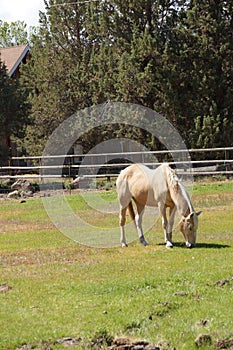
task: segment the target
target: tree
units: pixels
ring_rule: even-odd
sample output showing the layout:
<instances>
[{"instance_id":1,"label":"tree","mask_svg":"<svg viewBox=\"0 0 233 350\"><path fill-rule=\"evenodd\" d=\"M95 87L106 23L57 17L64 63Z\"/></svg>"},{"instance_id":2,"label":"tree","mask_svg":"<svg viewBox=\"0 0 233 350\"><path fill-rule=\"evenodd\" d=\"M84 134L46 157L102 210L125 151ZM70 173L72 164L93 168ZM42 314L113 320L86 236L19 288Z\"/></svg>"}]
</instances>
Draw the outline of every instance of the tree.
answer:
<instances>
[{"instance_id":1,"label":"tree","mask_svg":"<svg viewBox=\"0 0 233 350\"><path fill-rule=\"evenodd\" d=\"M28 121L27 117L29 112L29 105L27 101L27 97L26 93L19 85L19 81L10 79L7 73L6 66L0 62L0 107L1 105L0 114L0 137L1 141L0 146L0 161L5 161L10 154L11 142L12 137L16 137L23 138L26 124Z\"/></svg>"},{"instance_id":2,"label":"tree","mask_svg":"<svg viewBox=\"0 0 233 350\"><path fill-rule=\"evenodd\" d=\"M199 100L197 113L195 119L196 126L194 136L194 143L199 147L210 147L229 146L233 145L232 140L233 118L232 109L233 111L233 85L232 87L233 71L232 61L233 53L233 37L232 33L233 23L233 0L224 1L212 0L205 3L199 4L197 0L193 2L193 8L190 12L190 20L193 21L193 16L198 17L198 24L199 22L197 47L199 52L199 58L195 65L198 67L199 85ZM207 129L211 128L211 132Z\"/></svg>"},{"instance_id":3,"label":"tree","mask_svg":"<svg viewBox=\"0 0 233 350\"><path fill-rule=\"evenodd\" d=\"M202 2L195 0L122 0L91 2L74 2L70 0L47 0L46 5L46 13L41 14L39 33L33 38L32 59L29 64L24 78L25 83L31 90L30 100L32 104L31 122L33 126L28 128L27 143L30 154L36 154L42 152L45 143L52 131L75 111L109 100L136 103L156 110L168 118L180 132L188 146L195 147L228 145L232 144L230 132L232 128L232 41L232 0L223 1L213 0ZM111 133L118 136L125 135L125 131L120 126L110 130L95 131L82 140L84 146L89 148ZM132 129L128 131L154 148L159 145L142 133ZM210 137L209 128L213 131Z\"/></svg>"},{"instance_id":4,"label":"tree","mask_svg":"<svg viewBox=\"0 0 233 350\"><path fill-rule=\"evenodd\" d=\"M0 21L0 47L6 47L25 44L28 42L28 34L26 29L27 25L24 21L19 21L11 22L10 24L1 20Z\"/></svg>"},{"instance_id":5,"label":"tree","mask_svg":"<svg viewBox=\"0 0 233 350\"><path fill-rule=\"evenodd\" d=\"M32 58L27 68L27 71L24 77L24 82L31 90L31 98L32 108L31 119L33 126L28 128L27 139L27 148L31 154L42 152L46 140L55 128L65 119L78 110L99 102L105 98L95 94L95 83L98 77L98 70L99 64L95 59L100 49L100 45L102 38L99 32L95 30L96 25L98 26L94 4L82 5L78 6L72 2L69 6L53 6L55 2L51 0L46 2L47 10L47 14L41 14L41 24L38 36L34 37L32 51ZM40 140L37 144L38 148L35 147L35 140ZM57 22L59 17L59 27Z\"/></svg>"},{"instance_id":6,"label":"tree","mask_svg":"<svg viewBox=\"0 0 233 350\"><path fill-rule=\"evenodd\" d=\"M93 2L76 4L64 2L66 6L56 6L56 1L51 0L46 3L47 12L41 15L41 23L39 35L34 41L32 51L32 59L29 64L27 81L32 90L32 122L36 127L28 129L30 135L27 139L31 142L30 152L41 152L43 148L43 142L40 149L35 150L35 139L45 140L55 127L75 111L97 103L102 103L109 99L112 100L139 103L153 107L156 100L156 82L155 78L158 70L159 53L155 50L157 44L156 23L157 9L154 15L153 1L116 1L112 3L106 2ZM129 63L134 73L127 73ZM152 67L155 62L157 67ZM95 143L94 137L91 142ZM145 12L147 17L143 18Z\"/></svg>"},{"instance_id":7,"label":"tree","mask_svg":"<svg viewBox=\"0 0 233 350\"><path fill-rule=\"evenodd\" d=\"M204 2L195 0L187 2L187 8L182 14L178 23L179 25L173 33L171 39L167 40L166 49L164 52L164 65L168 78L164 88L164 99L169 113L172 117L173 121L187 142L188 146L195 147L207 147L230 146L232 143L231 132L233 124L232 106L233 102L232 95L232 82L233 74L231 60L233 52L232 21L232 8L233 4L232 0L224 1L212 0ZM210 127L212 131L209 133Z\"/></svg>"}]
</instances>

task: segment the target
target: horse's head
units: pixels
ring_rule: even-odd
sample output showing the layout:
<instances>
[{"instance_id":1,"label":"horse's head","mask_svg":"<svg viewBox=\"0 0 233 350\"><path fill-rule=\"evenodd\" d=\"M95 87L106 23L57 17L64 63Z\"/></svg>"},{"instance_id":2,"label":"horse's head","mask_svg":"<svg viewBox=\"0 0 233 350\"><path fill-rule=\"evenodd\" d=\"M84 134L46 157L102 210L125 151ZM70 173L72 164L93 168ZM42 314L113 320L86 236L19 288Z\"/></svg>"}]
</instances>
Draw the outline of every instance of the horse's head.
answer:
<instances>
[{"instance_id":1,"label":"horse's head","mask_svg":"<svg viewBox=\"0 0 233 350\"><path fill-rule=\"evenodd\" d=\"M186 247L189 248L194 247L196 243L196 234L198 227L198 217L201 213L201 211L197 212L192 212L187 216L185 217L183 216L179 224L180 231L181 231L184 237L186 243Z\"/></svg>"}]
</instances>

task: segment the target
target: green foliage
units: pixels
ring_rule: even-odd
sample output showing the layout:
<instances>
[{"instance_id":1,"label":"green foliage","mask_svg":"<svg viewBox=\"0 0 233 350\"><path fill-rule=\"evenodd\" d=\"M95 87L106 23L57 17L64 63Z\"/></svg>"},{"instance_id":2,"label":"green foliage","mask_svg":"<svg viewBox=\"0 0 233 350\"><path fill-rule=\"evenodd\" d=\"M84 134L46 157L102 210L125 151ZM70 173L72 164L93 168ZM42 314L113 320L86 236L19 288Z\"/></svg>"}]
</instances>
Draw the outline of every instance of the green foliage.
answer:
<instances>
[{"instance_id":1,"label":"green foliage","mask_svg":"<svg viewBox=\"0 0 233 350\"><path fill-rule=\"evenodd\" d=\"M17 137L22 138L24 134L25 128L28 121L28 115L30 107L27 101L27 94L25 90L20 85L19 80L13 80L8 76L6 68L4 64L0 60L0 107L1 105L0 114L0 161L5 161L10 153L11 137Z\"/></svg>"},{"instance_id":2,"label":"green foliage","mask_svg":"<svg viewBox=\"0 0 233 350\"><path fill-rule=\"evenodd\" d=\"M232 146L231 132L233 120L232 65L233 44L232 39L232 0L221 2L216 0L206 2L183 0L156 1L126 0L75 3L71 1L61 0L66 6L55 6L57 1L49 0L46 3L46 12L41 14L40 27L37 34L32 39L32 58L25 73L24 82L31 90L30 101L32 105L31 124L28 128L25 144L30 154L40 154L48 137L59 124L70 116L77 110L109 100L136 103L156 110L168 118L180 132L188 147ZM124 130L120 125L118 130L109 128L91 132L81 139L84 149L89 149L94 145L107 138L110 133L114 136L124 136ZM155 148L160 146L154 141L137 131L138 138ZM132 138L135 130L131 129L129 133Z\"/></svg>"},{"instance_id":3,"label":"green foliage","mask_svg":"<svg viewBox=\"0 0 233 350\"><path fill-rule=\"evenodd\" d=\"M10 24L1 20L0 21L0 47L6 47L25 44L28 42L28 36L25 22L21 21L19 21L11 22Z\"/></svg>"}]
</instances>

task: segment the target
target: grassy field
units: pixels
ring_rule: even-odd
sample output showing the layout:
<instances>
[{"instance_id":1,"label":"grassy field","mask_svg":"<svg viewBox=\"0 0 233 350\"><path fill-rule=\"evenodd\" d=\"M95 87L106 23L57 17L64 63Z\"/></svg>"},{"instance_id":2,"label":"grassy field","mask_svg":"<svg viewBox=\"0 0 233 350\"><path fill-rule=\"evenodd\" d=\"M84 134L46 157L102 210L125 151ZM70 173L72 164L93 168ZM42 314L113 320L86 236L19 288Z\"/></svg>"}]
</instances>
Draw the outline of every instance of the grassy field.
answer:
<instances>
[{"instance_id":1,"label":"grassy field","mask_svg":"<svg viewBox=\"0 0 233 350\"><path fill-rule=\"evenodd\" d=\"M77 244L59 232L50 221L40 198L30 199L24 203L14 200L0 201L0 349L63 349L66 344L58 340L69 337L78 339L72 349L90 349L98 345L104 347L104 342L109 343L116 336L126 336L133 339L145 339L163 349L189 350L196 349L195 339L201 334L208 335L207 341L200 349L217 349L233 346L233 319L232 315L233 283L233 182L195 184L192 198L195 208L203 210L200 220L196 248L191 250L186 249L181 234L175 229L174 240L178 244L171 250L167 250L164 245L160 221L156 220L155 226L146 235L150 245L144 248L136 241L125 249L119 247L106 249L85 247ZM118 232L116 215L105 216L94 212L77 193L66 197L74 211L95 222L114 226ZM114 190L101 193L104 200L115 196Z\"/></svg>"}]
</instances>

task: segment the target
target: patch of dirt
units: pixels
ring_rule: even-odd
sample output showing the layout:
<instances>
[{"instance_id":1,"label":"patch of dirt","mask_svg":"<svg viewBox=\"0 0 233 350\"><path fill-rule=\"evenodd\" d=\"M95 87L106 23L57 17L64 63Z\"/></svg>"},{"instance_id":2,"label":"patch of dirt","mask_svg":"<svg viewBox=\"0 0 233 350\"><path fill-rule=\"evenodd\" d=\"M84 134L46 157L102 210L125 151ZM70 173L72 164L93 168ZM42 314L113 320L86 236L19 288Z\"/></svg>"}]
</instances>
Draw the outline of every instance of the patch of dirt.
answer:
<instances>
[{"instance_id":1,"label":"patch of dirt","mask_svg":"<svg viewBox=\"0 0 233 350\"><path fill-rule=\"evenodd\" d=\"M184 291L179 291L181 292L176 292L172 295L177 296L187 296L188 294L188 293Z\"/></svg>"},{"instance_id":2,"label":"patch of dirt","mask_svg":"<svg viewBox=\"0 0 233 350\"><path fill-rule=\"evenodd\" d=\"M44 222L44 223L23 222L19 220L20 221L6 220L1 220L0 234L15 234L15 233L19 234L29 230L33 232L34 231L46 230L50 230L54 229L54 227L52 223L48 223Z\"/></svg>"},{"instance_id":3,"label":"patch of dirt","mask_svg":"<svg viewBox=\"0 0 233 350\"><path fill-rule=\"evenodd\" d=\"M224 339L223 339L215 341L215 345L214 343L216 349L226 349L233 350L233 338L230 339L228 338Z\"/></svg>"},{"instance_id":4,"label":"patch of dirt","mask_svg":"<svg viewBox=\"0 0 233 350\"><path fill-rule=\"evenodd\" d=\"M144 340L133 340L127 337L122 337L124 338L118 338L114 340L113 345L109 347L109 349L116 350L161 350L159 349L161 348L156 345L148 344L150 343Z\"/></svg>"},{"instance_id":5,"label":"patch of dirt","mask_svg":"<svg viewBox=\"0 0 233 350\"><path fill-rule=\"evenodd\" d=\"M224 280L220 280L215 283L215 286L221 287L225 285L230 283L230 280L228 279L222 279Z\"/></svg>"},{"instance_id":6,"label":"patch of dirt","mask_svg":"<svg viewBox=\"0 0 233 350\"><path fill-rule=\"evenodd\" d=\"M197 346L199 347L211 345L212 343L212 339L210 335L208 334L199 334L195 340L196 347Z\"/></svg>"},{"instance_id":7,"label":"patch of dirt","mask_svg":"<svg viewBox=\"0 0 233 350\"><path fill-rule=\"evenodd\" d=\"M46 249L48 248L29 249L24 251L18 252L6 253L0 257L0 261L1 265L5 267L14 266L25 266L34 265L38 266L43 265L48 263L59 263L71 265L77 263L80 265L89 265L96 261L96 255L98 254L100 261L101 259L101 251L97 249L93 250L93 253L89 251L85 248L79 247L65 247L63 248L58 248L56 249L52 248ZM92 254L95 254L95 260L93 260Z\"/></svg>"},{"instance_id":8,"label":"patch of dirt","mask_svg":"<svg viewBox=\"0 0 233 350\"><path fill-rule=\"evenodd\" d=\"M2 284L4 285L0 285L0 293L5 293L10 291L11 289L12 291L12 287L7 285L8 284Z\"/></svg>"},{"instance_id":9,"label":"patch of dirt","mask_svg":"<svg viewBox=\"0 0 233 350\"><path fill-rule=\"evenodd\" d=\"M112 339L109 338L107 344L105 339L96 338L89 343L85 343L83 339L79 337L77 338L69 337L65 337L52 342L42 342L39 344L34 345L24 344L20 347L15 350L37 350L35 349L42 350L53 350L54 346L58 344L62 345L65 348L70 348L79 346L84 349L94 349L99 350L97 349L106 350L161 350L160 346L154 345L144 340L134 340L127 337L123 337Z\"/></svg>"},{"instance_id":10,"label":"patch of dirt","mask_svg":"<svg viewBox=\"0 0 233 350\"><path fill-rule=\"evenodd\" d=\"M81 338L75 338L68 337L60 339L56 342L60 344L61 344L65 347L72 347L78 345L78 344L81 340Z\"/></svg>"}]
</instances>

